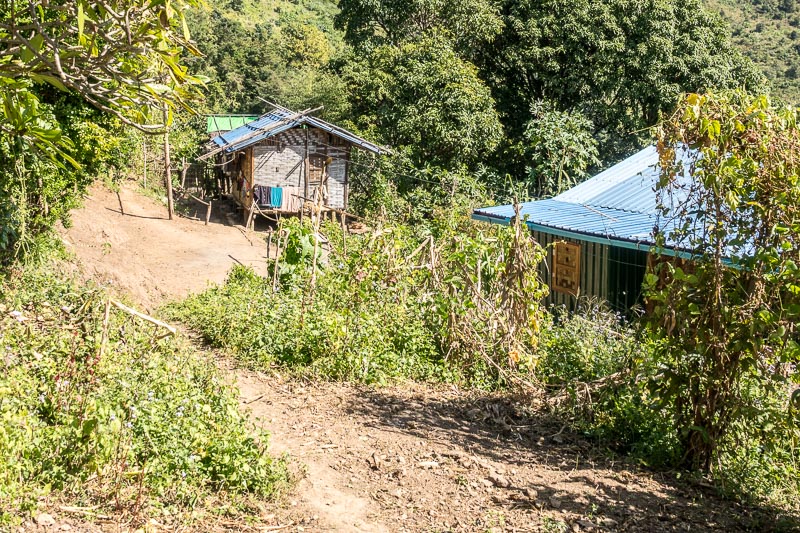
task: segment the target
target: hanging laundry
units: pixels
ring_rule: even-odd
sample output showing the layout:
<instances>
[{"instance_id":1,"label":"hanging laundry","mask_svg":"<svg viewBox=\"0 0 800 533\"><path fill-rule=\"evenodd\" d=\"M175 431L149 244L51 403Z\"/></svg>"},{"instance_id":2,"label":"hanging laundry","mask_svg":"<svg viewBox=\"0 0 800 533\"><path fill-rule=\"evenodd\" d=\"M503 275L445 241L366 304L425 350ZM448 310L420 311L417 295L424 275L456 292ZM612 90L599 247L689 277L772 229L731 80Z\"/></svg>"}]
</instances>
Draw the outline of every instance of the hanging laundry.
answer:
<instances>
[{"instance_id":1,"label":"hanging laundry","mask_svg":"<svg viewBox=\"0 0 800 533\"><path fill-rule=\"evenodd\" d=\"M265 186L261 185L256 185L253 189L253 196L255 201L258 206L263 206L270 205L270 187Z\"/></svg>"},{"instance_id":2,"label":"hanging laundry","mask_svg":"<svg viewBox=\"0 0 800 533\"><path fill-rule=\"evenodd\" d=\"M279 187L270 187L269 195L270 201L270 206L274 208L280 208L282 203L283 193L283 188Z\"/></svg>"}]
</instances>

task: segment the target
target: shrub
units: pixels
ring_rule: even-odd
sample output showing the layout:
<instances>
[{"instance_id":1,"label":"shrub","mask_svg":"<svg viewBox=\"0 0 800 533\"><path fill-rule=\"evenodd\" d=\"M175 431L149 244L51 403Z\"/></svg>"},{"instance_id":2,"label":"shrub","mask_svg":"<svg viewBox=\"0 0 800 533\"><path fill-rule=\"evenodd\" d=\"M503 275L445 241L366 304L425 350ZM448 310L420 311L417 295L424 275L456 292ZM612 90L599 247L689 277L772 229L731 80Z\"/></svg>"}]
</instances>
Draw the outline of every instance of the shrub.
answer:
<instances>
[{"instance_id":1,"label":"shrub","mask_svg":"<svg viewBox=\"0 0 800 533\"><path fill-rule=\"evenodd\" d=\"M318 233L312 225L290 220L281 231L283 256L272 264L272 279L258 277L249 269L235 267L225 285L212 288L170 308L167 312L202 332L210 343L230 349L240 360L262 367L278 364L326 378L382 383L404 379L457 381L490 388L502 385L504 378L521 369L530 370L541 318L538 301L543 293L535 268L543 253L520 228L491 228L484 231L455 220L440 220L432 226L436 233L416 237L407 225L387 226L363 236L342 237L341 229L333 225L323 229L328 245L314 246Z\"/></svg>"},{"instance_id":2,"label":"shrub","mask_svg":"<svg viewBox=\"0 0 800 533\"><path fill-rule=\"evenodd\" d=\"M179 338L159 338L151 325L111 309L105 322L107 296L98 289L77 285L41 271L29 272L4 280L0 286L0 354L5 366L0 381L0 507L19 511L34 508L38 496L54 490L69 498L126 508L135 513L148 506L193 505L215 492L270 497L279 494L289 481L284 463L267 455L267 434L256 430L239 410L236 391L223 380L213 363L194 351Z\"/></svg>"},{"instance_id":3,"label":"shrub","mask_svg":"<svg viewBox=\"0 0 800 533\"><path fill-rule=\"evenodd\" d=\"M568 420L574 428L601 445L633 456L645 463L653 465L672 465L676 459L672 450L676 447L670 414L660 410L644 385L644 379L653 373L652 348L637 331L636 324L609 310L604 303L592 300L582 300L576 312L570 314L564 309L555 310L552 325L543 329L537 375L553 392L557 413Z\"/></svg>"}]
</instances>

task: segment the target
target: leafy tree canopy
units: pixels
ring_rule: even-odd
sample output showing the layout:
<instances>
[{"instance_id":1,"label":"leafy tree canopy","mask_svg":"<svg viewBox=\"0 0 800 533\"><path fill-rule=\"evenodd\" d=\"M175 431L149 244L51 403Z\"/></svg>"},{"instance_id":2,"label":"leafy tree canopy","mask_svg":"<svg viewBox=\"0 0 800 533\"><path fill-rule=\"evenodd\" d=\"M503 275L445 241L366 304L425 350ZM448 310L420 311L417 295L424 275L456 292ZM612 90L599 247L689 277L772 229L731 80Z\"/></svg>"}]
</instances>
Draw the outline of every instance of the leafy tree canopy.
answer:
<instances>
[{"instance_id":1,"label":"leafy tree canopy","mask_svg":"<svg viewBox=\"0 0 800 533\"><path fill-rule=\"evenodd\" d=\"M505 28L492 45L483 49L478 63L483 78L490 84L509 133L517 138L525 129L530 104L539 99L550 99L562 110L578 109L593 122L595 137L600 141L602 158L609 163L638 146L646 135L645 128L656 123L660 112L671 109L679 93L710 88L761 88L762 76L729 44L727 28L719 17L704 11L697 0L603 0L599 2L587 0L506 0L502 11Z\"/></svg>"},{"instance_id":2,"label":"leafy tree canopy","mask_svg":"<svg viewBox=\"0 0 800 533\"><path fill-rule=\"evenodd\" d=\"M341 10L336 19L337 26L345 31L345 41L358 48L369 48L386 44L399 45L405 41L419 38L434 30L441 35L445 34L465 56L480 43L490 42L502 30L502 20L499 15L498 4L493 0L340 0L339 5Z\"/></svg>"},{"instance_id":3,"label":"leafy tree canopy","mask_svg":"<svg viewBox=\"0 0 800 533\"><path fill-rule=\"evenodd\" d=\"M558 111L551 102L537 101L531 108L532 119L527 123L520 149L522 156L527 163L529 187L538 198L556 195L583 181L587 176L587 169L599 164L597 144L591 133L592 125L590 121L577 111Z\"/></svg>"},{"instance_id":4,"label":"leafy tree canopy","mask_svg":"<svg viewBox=\"0 0 800 533\"><path fill-rule=\"evenodd\" d=\"M391 146L408 146L417 165L438 165L448 167L474 164L496 147L502 136L502 128L488 88L480 79L476 68L458 56L445 38L435 33L397 47L387 45L377 47L367 58L355 57L345 68L343 74L352 95L355 114L364 129L371 129Z\"/></svg>"},{"instance_id":5,"label":"leafy tree canopy","mask_svg":"<svg viewBox=\"0 0 800 533\"><path fill-rule=\"evenodd\" d=\"M156 2L144 0L119 0L96 2L88 0L39 2L30 1L5 3L0 12L0 70L7 103L11 104L7 97L29 83L49 83L62 90L74 91L96 107L116 116L125 122L145 129L152 109L162 103L170 106L183 105L197 94L191 82L197 82L178 61L185 50L194 50L184 16L186 10L198 4L198 0L185 0ZM14 113L7 113L6 120L15 121Z\"/></svg>"},{"instance_id":6,"label":"leafy tree canopy","mask_svg":"<svg viewBox=\"0 0 800 533\"><path fill-rule=\"evenodd\" d=\"M774 108L766 96L752 97L740 93L688 94L675 113L657 128L663 174L658 193L664 198L686 198L673 208L665 201L664 218L673 221L676 227L659 236L691 254L689 262L664 256L654 274L647 276L654 311L649 317L652 334L658 342L657 360L662 371L651 387L662 401L673 408L687 465L709 471L723 452L736 453L736 447L760 434L769 442L775 442L772 436L790 432L795 440L798 434L797 394L790 396L800 354L797 333L800 313L800 161L797 156L800 145L797 110ZM781 391L778 421L769 417L768 392ZM679 178L686 173L691 180Z\"/></svg>"}]
</instances>

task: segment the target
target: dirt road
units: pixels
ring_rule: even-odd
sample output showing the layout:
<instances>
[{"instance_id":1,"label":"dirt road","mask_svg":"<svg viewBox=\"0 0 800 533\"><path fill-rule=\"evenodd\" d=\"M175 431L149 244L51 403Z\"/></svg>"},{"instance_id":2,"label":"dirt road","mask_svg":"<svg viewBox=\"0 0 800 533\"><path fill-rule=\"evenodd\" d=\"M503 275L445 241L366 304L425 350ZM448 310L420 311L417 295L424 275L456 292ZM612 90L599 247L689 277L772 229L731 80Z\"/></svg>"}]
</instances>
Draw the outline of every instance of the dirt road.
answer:
<instances>
[{"instance_id":1,"label":"dirt road","mask_svg":"<svg viewBox=\"0 0 800 533\"><path fill-rule=\"evenodd\" d=\"M595 448L542 415L529 414L506 398L417 385L377 389L344 384L304 383L233 368L224 357L219 362L238 381L243 404L272 435L272 450L290 453L305 473L296 491L278 512L288 531L394 532L479 531L731 531L768 528L738 507L711 494L636 467ZM120 214L116 194L96 186L84 209L74 212L74 226L62 233L86 274L127 294L147 308L201 289L209 282L222 282L234 260L263 269L266 246L262 240L247 237L237 228L219 223L208 226L188 219L165 220L164 207L126 187L121 193L125 214Z\"/></svg>"}]
</instances>

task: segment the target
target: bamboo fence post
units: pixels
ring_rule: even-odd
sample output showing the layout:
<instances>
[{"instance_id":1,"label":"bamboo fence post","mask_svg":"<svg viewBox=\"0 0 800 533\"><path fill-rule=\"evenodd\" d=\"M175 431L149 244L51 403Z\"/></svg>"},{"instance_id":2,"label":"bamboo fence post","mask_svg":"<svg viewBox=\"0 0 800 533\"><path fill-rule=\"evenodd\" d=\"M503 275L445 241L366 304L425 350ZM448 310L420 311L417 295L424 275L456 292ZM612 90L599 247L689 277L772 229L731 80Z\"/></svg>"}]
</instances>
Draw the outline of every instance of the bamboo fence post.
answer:
<instances>
[{"instance_id":1,"label":"bamboo fence post","mask_svg":"<svg viewBox=\"0 0 800 533\"><path fill-rule=\"evenodd\" d=\"M147 189L147 145L146 138L143 138L143 174L144 188Z\"/></svg>"},{"instance_id":2,"label":"bamboo fence post","mask_svg":"<svg viewBox=\"0 0 800 533\"><path fill-rule=\"evenodd\" d=\"M180 174L181 184L181 188L185 190L185 184L188 167L186 163L185 157L183 157L182 160L182 168Z\"/></svg>"},{"instance_id":3,"label":"bamboo fence post","mask_svg":"<svg viewBox=\"0 0 800 533\"><path fill-rule=\"evenodd\" d=\"M340 213L343 243L343 253L346 257L347 253L347 234L346 215L344 212Z\"/></svg>"}]
</instances>

